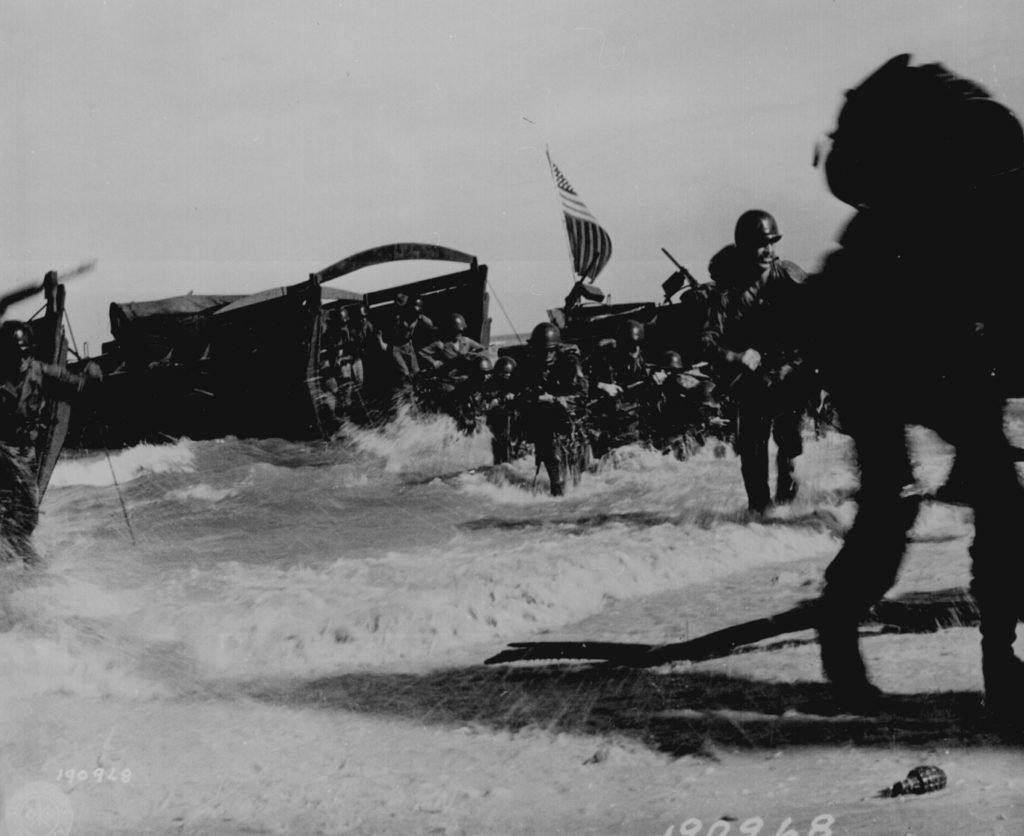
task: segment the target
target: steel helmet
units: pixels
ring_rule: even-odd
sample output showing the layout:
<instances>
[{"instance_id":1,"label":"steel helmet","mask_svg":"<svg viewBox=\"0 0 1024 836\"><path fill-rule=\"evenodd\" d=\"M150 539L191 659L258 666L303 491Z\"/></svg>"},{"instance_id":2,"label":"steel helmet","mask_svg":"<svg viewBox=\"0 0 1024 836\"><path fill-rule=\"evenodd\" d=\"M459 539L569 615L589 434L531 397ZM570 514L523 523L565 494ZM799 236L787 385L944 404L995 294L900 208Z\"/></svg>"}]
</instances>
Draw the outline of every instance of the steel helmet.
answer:
<instances>
[{"instance_id":1,"label":"steel helmet","mask_svg":"<svg viewBox=\"0 0 1024 836\"><path fill-rule=\"evenodd\" d=\"M513 358L506 356L500 356L494 365L493 371L497 375L506 378L510 378L515 371L517 364Z\"/></svg>"},{"instance_id":2,"label":"steel helmet","mask_svg":"<svg viewBox=\"0 0 1024 836\"><path fill-rule=\"evenodd\" d=\"M0 345L4 351L11 349L15 349L20 356L28 356L31 352L31 330L27 323L15 320L10 320L0 325Z\"/></svg>"},{"instance_id":3,"label":"steel helmet","mask_svg":"<svg viewBox=\"0 0 1024 836\"><path fill-rule=\"evenodd\" d=\"M621 327L620 334L623 343L634 346L638 345L643 341L644 335L644 330L642 324L635 320L630 319L625 321Z\"/></svg>"},{"instance_id":4,"label":"steel helmet","mask_svg":"<svg viewBox=\"0 0 1024 836\"><path fill-rule=\"evenodd\" d=\"M473 368L474 372L480 375L485 375L491 372L493 368L493 364L491 360L487 355L481 354L476 357L474 361Z\"/></svg>"},{"instance_id":5,"label":"steel helmet","mask_svg":"<svg viewBox=\"0 0 1024 836\"><path fill-rule=\"evenodd\" d=\"M449 326L450 330L457 334L462 334L467 328L466 322L463 316L458 313L451 313L449 320Z\"/></svg>"},{"instance_id":6,"label":"steel helmet","mask_svg":"<svg viewBox=\"0 0 1024 836\"><path fill-rule=\"evenodd\" d=\"M664 353L662 360L662 364L664 367L676 370L683 370L683 363L681 355L677 352L673 350L669 350Z\"/></svg>"},{"instance_id":7,"label":"steel helmet","mask_svg":"<svg viewBox=\"0 0 1024 836\"><path fill-rule=\"evenodd\" d=\"M734 241L737 246L743 248L755 248L771 243L776 243L781 237L776 220L771 214L762 210L753 209L745 212L737 220L734 233Z\"/></svg>"},{"instance_id":8,"label":"steel helmet","mask_svg":"<svg viewBox=\"0 0 1024 836\"><path fill-rule=\"evenodd\" d=\"M529 344L535 348L549 348L554 346L560 344L561 340L560 332L557 326L549 322L542 322L534 328L529 339Z\"/></svg>"}]
</instances>

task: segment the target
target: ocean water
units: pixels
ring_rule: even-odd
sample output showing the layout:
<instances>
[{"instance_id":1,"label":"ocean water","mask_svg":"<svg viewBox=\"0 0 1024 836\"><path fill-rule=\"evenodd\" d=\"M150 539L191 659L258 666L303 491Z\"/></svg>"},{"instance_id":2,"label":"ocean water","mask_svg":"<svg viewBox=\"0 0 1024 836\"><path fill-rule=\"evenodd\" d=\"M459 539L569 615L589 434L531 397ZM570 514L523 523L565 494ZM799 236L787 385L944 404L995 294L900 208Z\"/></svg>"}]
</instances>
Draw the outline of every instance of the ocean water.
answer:
<instances>
[{"instance_id":1,"label":"ocean water","mask_svg":"<svg viewBox=\"0 0 1024 836\"><path fill-rule=\"evenodd\" d=\"M565 497L551 498L531 458L493 469L487 436L464 437L447 419L402 416L382 430L352 430L344 440L314 444L228 439L66 455L59 464L46 497L36 542L44 561L37 568L0 567L0 716L38 719L50 731L34 736L21 725L0 727L15 740L0 758L0 790L34 779L54 781L62 768L133 764L140 778L169 747L200 770L211 754L236 744L243 717L266 735L288 720L290 708L262 705L253 720L251 694L270 683L298 683L353 672L421 672L452 665L477 663L506 642L527 639L589 619L618 602L642 599L761 567L833 554L854 512L848 441L837 434L806 438L806 453L798 462L801 491L796 503L765 523L747 521L738 459L706 449L684 462L637 448L620 449ZM200 802L209 810L209 786L189 794L184 766L168 769L163 784L136 784L133 794L142 821L175 798L188 810ZM920 479L933 488L949 467L949 449L922 430L915 435ZM938 506L923 513L919 528L966 533L963 513ZM120 726L153 730L152 752L137 738L116 757L107 752ZM286 769L328 755L312 734L303 756L282 761ZM672 641L637 620L623 640Z\"/></svg>"}]
</instances>

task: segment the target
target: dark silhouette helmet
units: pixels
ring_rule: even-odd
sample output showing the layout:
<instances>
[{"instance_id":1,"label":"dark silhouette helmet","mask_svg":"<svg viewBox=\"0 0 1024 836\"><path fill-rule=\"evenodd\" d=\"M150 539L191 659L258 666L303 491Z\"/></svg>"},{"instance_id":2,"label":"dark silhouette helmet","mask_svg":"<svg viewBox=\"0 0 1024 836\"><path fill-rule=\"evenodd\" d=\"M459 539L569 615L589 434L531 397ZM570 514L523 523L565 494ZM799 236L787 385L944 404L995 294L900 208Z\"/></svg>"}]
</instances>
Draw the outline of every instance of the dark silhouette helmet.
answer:
<instances>
[{"instance_id":1,"label":"dark silhouette helmet","mask_svg":"<svg viewBox=\"0 0 1024 836\"><path fill-rule=\"evenodd\" d=\"M7 352L16 352L21 356L28 356L31 352L31 330L27 323L15 320L10 320L0 325L0 350Z\"/></svg>"},{"instance_id":2,"label":"dark silhouette helmet","mask_svg":"<svg viewBox=\"0 0 1024 836\"><path fill-rule=\"evenodd\" d=\"M561 343L561 335L557 326L549 322L544 322L537 325L533 330L529 339L530 346L536 348L549 348L557 345Z\"/></svg>"},{"instance_id":3,"label":"dark silhouette helmet","mask_svg":"<svg viewBox=\"0 0 1024 836\"><path fill-rule=\"evenodd\" d=\"M462 315L458 313L452 313L449 318L449 329L456 334L461 334L466 331L467 327L466 321Z\"/></svg>"},{"instance_id":4,"label":"dark silhouette helmet","mask_svg":"<svg viewBox=\"0 0 1024 836\"><path fill-rule=\"evenodd\" d=\"M623 344L631 346L639 345L644 340L644 330L642 324L634 320L626 320L620 328L620 338Z\"/></svg>"},{"instance_id":5,"label":"dark silhouette helmet","mask_svg":"<svg viewBox=\"0 0 1024 836\"><path fill-rule=\"evenodd\" d=\"M683 363L681 355L677 352L673 350L669 350L664 353L662 360L662 364L664 367L676 370L683 370Z\"/></svg>"},{"instance_id":6,"label":"dark silhouette helmet","mask_svg":"<svg viewBox=\"0 0 1024 836\"><path fill-rule=\"evenodd\" d=\"M496 375L506 378L510 378L515 371L517 364L513 358L506 356L500 356L495 363L493 370Z\"/></svg>"},{"instance_id":7,"label":"dark silhouette helmet","mask_svg":"<svg viewBox=\"0 0 1024 836\"><path fill-rule=\"evenodd\" d=\"M889 60L846 94L834 130L829 134L830 146L816 157L823 165L829 189L837 198L858 209L888 206L932 208L936 199L944 203L955 193L976 193L976 188L1000 190L1004 182L1015 192L1020 187L1013 183L1024 164L1024 129L1014 113L994 100L986 89L938 64L911 65L912 56L904 53Z\"/></svg>"},{"instance_id":8,"label":"dark silhouette helmet","mask_svg":"<svg viewBox=\"0 0 1024 836\"><path fill-rule=\"evenodd\" d=\"M737 220L734 233L734 241L737 247L746 248L754 248L779 241L781 237L776 221L772 215L762 210L753 209L745 212Z\"/></svg>"},{"instance_id":9,"label":"dark silhouette helmet","mask_svg":"<svg viewBox=\"0 0 1024 836\"><path fill-rule=\"evenodd\" d=\"M482 376L490 373L493 369L493 364L490 358L486 355L481 354L476 357L473 364L473 371L477 374Z\"/></svg>"}]
</instances>

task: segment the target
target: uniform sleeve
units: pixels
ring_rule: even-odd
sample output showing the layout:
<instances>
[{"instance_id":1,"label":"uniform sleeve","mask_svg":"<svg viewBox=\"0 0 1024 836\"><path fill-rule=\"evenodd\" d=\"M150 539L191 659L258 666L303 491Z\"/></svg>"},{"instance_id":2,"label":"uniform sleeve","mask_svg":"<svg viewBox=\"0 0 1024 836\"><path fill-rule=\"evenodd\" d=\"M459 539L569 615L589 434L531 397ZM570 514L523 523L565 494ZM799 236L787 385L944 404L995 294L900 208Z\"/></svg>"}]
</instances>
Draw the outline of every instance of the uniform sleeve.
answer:
<instances>
[{"instance_id":1,"label":"uniform sleeve","mask_svg":"<svg viewBox=\"0 0 1024 836\"><path fill-rule=\"evenodd\" d=\"M701 337L702 352L705 358L716 365L729 359L726 349L722 346L722 340L726 319L723 297L720 292L714 292L709 295L707 315Z\"/></svg>"},{"instance_id":2,"label":"uniform sleeve","mask_svg":"<svg viewBox=\"0 0 1024 836\"><path fill-rule=\"evenodd\" d=\"M803 285L806 281L809 275L803 269L796 264L790 261L780 261L780 267L781 271L792 283L799 285Z\"/></svg>"}]
</instances>

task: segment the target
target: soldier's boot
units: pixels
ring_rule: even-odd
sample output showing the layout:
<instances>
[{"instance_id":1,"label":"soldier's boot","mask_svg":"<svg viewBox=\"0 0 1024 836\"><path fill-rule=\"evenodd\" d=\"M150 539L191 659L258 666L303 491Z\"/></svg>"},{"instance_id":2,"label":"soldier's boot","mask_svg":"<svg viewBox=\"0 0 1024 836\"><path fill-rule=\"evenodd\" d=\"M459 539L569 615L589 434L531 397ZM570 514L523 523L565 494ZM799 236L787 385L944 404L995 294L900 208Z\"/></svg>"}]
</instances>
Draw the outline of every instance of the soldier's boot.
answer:
<instances>
[{"instance_id":1,"label":"soldier's boot","mask_svg":"<svg viewBox=\"0 0 1024 836\"><path fill-rule=\"evenodd\" d=\"M774 500L776 504L784 504L792 502L795 498L799 486L795 474L795 463L791 457L780 454L777 457L777 480L775 496Z\"/></svg>"},{"instance_id":2,"label":"soldier's boot","mask_svg":"<svg viewBox=\"0 0 1024 836\"><path fill-rule=\"evenodd\" d=\"M566 469L560 460L561 457L555 451L545 462L545 466L548 474L550 486L550 494L556 497L565 495L565 477Z\"/></svg>"},{"instance_id":3,"label":"soldier's boot","mask_svg":"<svg viewBox=\"0 0 1024 836\"><path fill-rule=\"evenodd\" d=\"M745 485L748 501L748 512L756 516L761 516L771 509L772 505L768 484L767 475L763 474L759 468L751 468L741 459L741 470Z\"/></svg>"},{"instance_id":4,"label":"soldier's boot","mask_svg":"<svg viewBox=\"0 0 1024 836\"><path fill-rule=\"evenodd\" d=\"M864 661L859 648L859 618L848 609L823 598L819 611L817 629L823 672L831 685L836 703L842 707L858 713L870 713L876 710L882 693L869 679Z\"/></svg>"}]
</instances>

